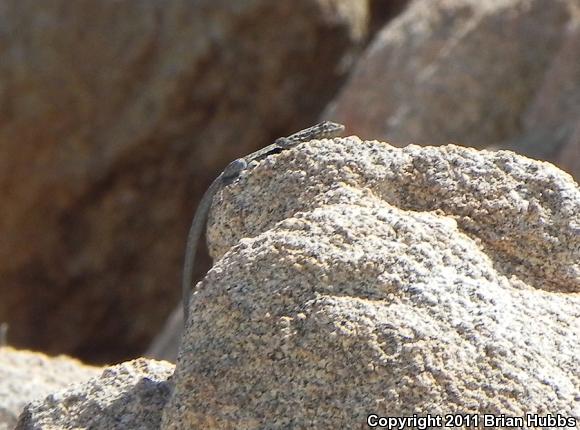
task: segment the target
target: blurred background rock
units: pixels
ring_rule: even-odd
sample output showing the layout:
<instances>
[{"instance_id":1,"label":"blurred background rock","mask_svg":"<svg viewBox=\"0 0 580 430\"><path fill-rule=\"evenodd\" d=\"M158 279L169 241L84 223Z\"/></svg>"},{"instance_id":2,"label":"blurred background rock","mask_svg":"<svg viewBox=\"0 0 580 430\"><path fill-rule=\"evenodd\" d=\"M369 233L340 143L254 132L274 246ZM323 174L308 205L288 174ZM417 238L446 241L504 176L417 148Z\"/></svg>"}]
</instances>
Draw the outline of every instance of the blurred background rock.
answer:
<instances>
[{"instance_id":1,"label":"blurred background rock","mask_svg":"<svg viewBox=\"0 0 580 430\"><path fill-rule=\"evenodd\" d=\"M580 171L580 8L577 0L454 0L297 0L292 2L203 0L127 1L6 0L0 3L0 185L2 192L0 223L0 320L9 324L8 341L14 346L72 355L94 363L119 361L141 355L180 299L180 277L185 239L197 202L211 180L231 160L270 143L274 138L313 124L322 117L345 123L350 133L399 145L456 143L481 148L505 148L556 163L578 178ZM209 263L208 255L196 271L203 275Z\"/></svg>"}]
</instances>

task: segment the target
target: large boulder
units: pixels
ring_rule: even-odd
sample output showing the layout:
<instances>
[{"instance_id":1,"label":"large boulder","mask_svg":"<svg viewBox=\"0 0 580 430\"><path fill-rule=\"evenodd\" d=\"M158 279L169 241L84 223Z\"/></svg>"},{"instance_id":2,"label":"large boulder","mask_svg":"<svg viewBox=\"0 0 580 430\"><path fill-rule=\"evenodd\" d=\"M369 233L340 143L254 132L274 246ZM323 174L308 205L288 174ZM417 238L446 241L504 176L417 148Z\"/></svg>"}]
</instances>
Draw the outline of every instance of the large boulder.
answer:
<instances>
[{"instance_id":1,"label":"large boulder","mask_svg":"<svg viewBox=\"0 0 580 430\"><path fill-rule=\"evenodd\" d=\"M515 416L559 414L569 420L580 420L578 397L580 379L580 189L571 177L548 163L535 161L508 151L490 152L454 146L396 148L383 143L350 138L310 142L259 163L218 195L209 229L210 248L217 262L195 291L174 377L175 388L163 415L163 428L360 428L371 412L381 416L441 415L453 412Z\"/></svg>"},{"instance_id":2,"label":"large boulder","mask_svg":"<svg viewBox=\"0 0 580 430\"><path fill-rule=\"evenodd\" d=\"M411 143L437 145L458 142L468 146L509 148L528 156L556 162L580 179L580 154L579 131L574 134L580 122L580 63L577 58L580 47L580 20L577 11L577 0L554 0L547 3L543 0L513 0L491 1L469 0L416 0L399 16L385 25L367 49L340 93L326 111L325 116L347 124L350 131L366 138L382 138L399 146Z\"/></svg>"},{"instance_id":3,"label":"large boulder","mask_svg":"<svg viewBox=\"0 0 580 430\"><path fill-rule=\"evenodd\" d=\"M554 160L557 165L570 173L578 180L580 179L580 84L580 63L578 55L580 51L580 21L565 29L562 45L554 57L533 102L526 112L523 118L524 129L519 139L511 147L517 149L522 148L536 158ZM536 142L536 146L525 145L530 142Z\"/></svg>"},{"instance_id":4,"label":"large boulder","mask_svg":"<svg viewBox=\"0 0 580 430\"><path fill-rule=\"evenodd\" d=\"M572 428L580 419L578 400L580 353L580 189L570 176L549 165L505 151L495 153L453 146L398 148L353 137L310 142L254 165L216 197L210 223L209 239L217 262L195 292L176 370L168 363L141 359L106 369L101 376L26 406L16 429L89 428L101 429L366 428L369 415L398 417L459 412L483 418L484 414L522 417L527 413L557 416Z\"/></svg>"},{"instance_id":5,"label":"large boulder","mask_svg":"<svg viewBox=\"0 0 580 430\"><path fill-rule=\"evenodd\" d=\"M112 361L141 353L180 297L179 281L186 233L197 201L217 170L233 159L307 123L317 116L341 82L367 36L368 3L345 0L300 0L291 2L210 0L192 1L179 0L134 2L104 0L4 0L0 8L0 187L3 191L0 230L0 322L10 322L12 343L52 352L64 352L97 361Z\"/></svg>"}]
</instances>

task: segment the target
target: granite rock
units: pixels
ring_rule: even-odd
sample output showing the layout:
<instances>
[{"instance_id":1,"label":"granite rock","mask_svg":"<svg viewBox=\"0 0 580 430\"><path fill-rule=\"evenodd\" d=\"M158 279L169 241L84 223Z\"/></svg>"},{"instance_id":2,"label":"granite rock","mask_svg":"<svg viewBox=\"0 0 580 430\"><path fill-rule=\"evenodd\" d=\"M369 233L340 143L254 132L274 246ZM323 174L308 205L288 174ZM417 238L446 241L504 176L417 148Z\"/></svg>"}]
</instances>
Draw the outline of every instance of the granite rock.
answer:
<instances>
[{"instance_id":1,"label":"granite rock","mask_svg":"<svg viewBox=\"0 0 580 430\"><path fill-rule=\"evenodd\" d=\"M456 146L396 148L381 142L347 138L311 142L261 161L216 197L209 227L209 243L216 263L196 289L174 376L175 389L163 413L162 428L363 428L369 413L394 416L455 412L520 416L526 413L559 414L579 420L580 346L580 189L570 176L550 164L525 158L509 151L482 151Z\"/></svg>"},{"instance_id":2,"label":"granite rock","mask_svg":"<svg viewBox=\"0 0 580 430\"><path fill-rule=\"evenodd\" d=\"M481 148L494 147L514 150L521 154L554 162L580 179L580 144L574 130L580 122L580 62L578 56L580 41L580 19L577 0L553 0L548 8L544 0L504 0L490 1L468 0L416 0L396 19L387 23L369 46L339 94L326 110L325 116L347 124L349 131L362 137L381 138L400 146L411 143L437 145L459 142L464 145Z\"/></svg>"},{"instance_id":3,"label":"granite rock","mask_svg":"<svg viewBox=\"0 0 580 430\"><path fill-rule=\"evenodd\" d=\"M564 40L550 64L543 81L533 101L523 117L523 130L519 142L527 143L539 136L541 143L528 149L529 153L536 158L552 160L561 168L574 176L576 180L580 180L580 85L580 62L577 54L580 50L580 20L567 27L563 33ZM528 148L522 145L511 145L516 149L521 147Z\"/></svg>"},{"instance_id":4,"label":"granite rock","mask_svg":"<svg viewBox=\"0 0 580 430\"><path fill-rule=\"evenodd\" d=\"M0 430L6 430L13 429L19 415L25 405L34 400L42 398L53 392L60 390L71 384L81 382L99 374L102 369L96 367L84 365L80 361L65 356L51 357L36 352L20 350L5 346L0 346Z\"/></svg>"},{"instance_id":5,"label":"granite rock","mask_svg":"<svg viewBox=\"0 0 580 430\"><path fill-rule=\"evenodd\" d=\"M170 378L175 367L167 362L138 359L104 369L101 375L63 391L55 392L43 399L35 401L26 406L19 419L16 430L62 429L83 428L92 429L147 430L159 429L162 409L169 396L171 389Z\"/></svg>"}]
</instances>

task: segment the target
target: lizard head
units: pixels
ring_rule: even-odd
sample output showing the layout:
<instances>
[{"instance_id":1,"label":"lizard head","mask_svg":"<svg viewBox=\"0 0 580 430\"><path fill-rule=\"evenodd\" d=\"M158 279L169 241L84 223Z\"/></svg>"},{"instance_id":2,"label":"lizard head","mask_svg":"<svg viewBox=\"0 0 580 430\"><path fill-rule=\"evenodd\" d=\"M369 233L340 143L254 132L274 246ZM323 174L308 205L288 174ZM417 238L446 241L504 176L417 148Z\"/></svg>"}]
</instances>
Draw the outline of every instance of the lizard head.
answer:
<instances>
[{"instance_id":1,"label":"lizard head","mask_svg":"<svg viewBox=\"0 0 580 430\"><path fill-rule=\"evenodd\" d=\"M223 170L223 178L231 180L236 178L240 173L247 168L247 164L246 160L242 158L238 158L229 163Z\"/></svg>"}]
</instances>

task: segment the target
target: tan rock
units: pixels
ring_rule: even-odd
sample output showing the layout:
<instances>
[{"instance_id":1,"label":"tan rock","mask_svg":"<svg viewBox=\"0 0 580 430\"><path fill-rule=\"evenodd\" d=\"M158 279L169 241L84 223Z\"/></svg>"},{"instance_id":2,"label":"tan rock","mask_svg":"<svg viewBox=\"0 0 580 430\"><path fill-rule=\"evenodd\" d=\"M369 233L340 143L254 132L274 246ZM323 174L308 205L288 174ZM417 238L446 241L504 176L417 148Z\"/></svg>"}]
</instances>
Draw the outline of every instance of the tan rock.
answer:
<instances>
[{"instance_id":1,"label":"tan rock","mask_svg":"<svg viewBox=\"0 0 580 430\"><path fill-rule=\"evenodd\" d=\"M569 420L580 420L578 407L580 311L580 187L567 175L547 163L537 162L505 151L493 153L454 146L398 149L378 142L363 142L355 137L311 142L257 164L219 194L209 229L212 248L218 262L199 286L192 302L192 316L181 351L176 376L172 364L141 359L108 368L99 377L27 405L16 429L89 428L102 429L213 428L356 428L366 426L368 413L395 416L454 412L520 416L526 413L559 414Z\"/></svg>"},{"instance_id":2,"label":"tan rock","mask_svg":"<svg viewBox=\"0 0 580 430\"><path fill-rule=\"evenodd\" d=\"M185 238L197 200L216 171L232 159L265 144L277 136L312 121L333 94L366 36L367 3L344 0L308 0L293 2L273 2L269 0L128 2L89 0L80 1L56 0L5 0L0 7L0 187L3 191L0 224L0 316L11 325L12 342L54 352L66 351L99 362L140 354L180 297L179 277Z\"/></svg>"},{"instance_id":3,"label":"tan rock","mask_svg":"<svg viewBox=\"0 0 580 430\"><path fill-rule=\"evenodd\" d=\"M455 142L474 147L508 147L528 156L560 162L567 167L575 159L580 159L580 153L574 158L558 156L570 140L574 125L579 123L579 34L577 28L580 23L576 0L553 0L547 8L545 0L505 0L491 1L469 0L416 0L398 18L388 23L376 36L338 96L326 111L325 116L347 124L350 131L363 137L374 138L381 137L400 146L412 143L441 145Z\"/></svg>"},{"instance_id":4,"label":"tan rock","mask_svg":"<svg viewBox=\"0 0 580 430\"><path fill-rule=\"evenodd\" d=\"M101 372L100 368L85 365L78 361L65 356L49 357L43 354L31 351L17 350L13 348L0 346L0 430L6 430L13 429L18 416L25 405L34 400L42 398L71 384L83 381L97 375Z\"/></svg>"},{"instance_id":5,"label":"tan rock","mask_svg":"<svg viewBox=\"0 0 580 430\"><path fill-rule=\"evenodd\" d=\"M555 56L545 76L544 81L524 118L524 131L523 135L529 142L535 136L541 136L542 141L541 149L532 148L540 158L552 161L578 179L580 178L580 85L580 62L577 55L580 50L580 22L566 29L565 38L560 49Z\"/></svg>"},{"instance_id":6,"label":"tan rock","mask_svg":"<svg viewBox=\"0 0 580 430\"><path fill-rule=\"evenodd\" d=\"M580 188L568 175L549 164L531 160L508 151L488 152L454 146L397 148L378 142L365 142L352 138L313 142L267 159L225 189L218 197L209 232L212 253L218 260L196 291L175 374L175 389L164 413L162 428L364 428L368 413L383 415L442 414L456 411L520 416L526 413L560 414L580 421L578 402L580 355Z\"/></svg>"},{"instance_id":7,"label":"tan rock","mask_svg":"<svg viewBox=\"0 0 580 430\"><path fill-rule=\"evenodd\" d=\"M39 429L71 429L85 428L90 429L149 430L158 429L162 410L171 389L170 377L173 372L174 367L171 363L142 359L135 360L106 368L100 376L66 390L51 394L46 399L36 401L28 405L20 416L16 430Z\"/></svg>"}]
</instances>

